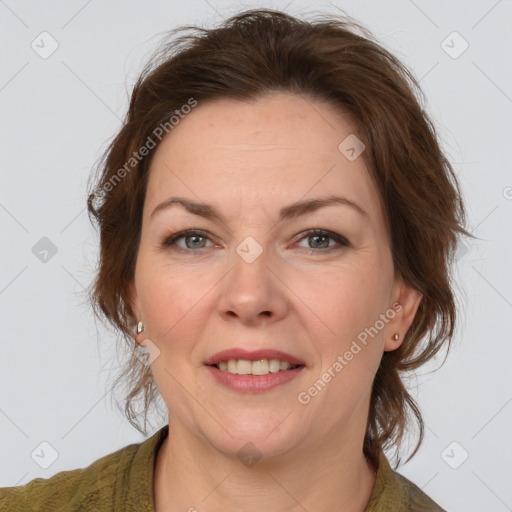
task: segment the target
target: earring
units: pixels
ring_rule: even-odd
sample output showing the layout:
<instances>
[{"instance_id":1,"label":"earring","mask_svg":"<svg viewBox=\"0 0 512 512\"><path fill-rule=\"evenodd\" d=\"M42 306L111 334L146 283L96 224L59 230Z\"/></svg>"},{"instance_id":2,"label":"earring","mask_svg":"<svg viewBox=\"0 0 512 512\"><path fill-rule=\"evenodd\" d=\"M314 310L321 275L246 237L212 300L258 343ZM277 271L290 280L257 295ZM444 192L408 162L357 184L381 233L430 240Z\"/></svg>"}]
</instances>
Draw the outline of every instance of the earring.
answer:
<instances>
[{"instance_id":1,"label":"earring","mask_svg":"<svg viewBox=\"0 0 512 512\"><path fill-rule=\"evenodd\" d=\"M400 340L399 339L399 334L397 333L396 332L393 336L393 340L396 341Z\"/></svg>"},{"instance_id":2,"label":"earring","mask_svg":"<svg viewBox=\"0 0 512 512\"><path fill-rule=\"evenodd\" d=\"M137 334L139 334L144 331L143 321L139 321L137 325Z\"/></svg>"}]
</instances>

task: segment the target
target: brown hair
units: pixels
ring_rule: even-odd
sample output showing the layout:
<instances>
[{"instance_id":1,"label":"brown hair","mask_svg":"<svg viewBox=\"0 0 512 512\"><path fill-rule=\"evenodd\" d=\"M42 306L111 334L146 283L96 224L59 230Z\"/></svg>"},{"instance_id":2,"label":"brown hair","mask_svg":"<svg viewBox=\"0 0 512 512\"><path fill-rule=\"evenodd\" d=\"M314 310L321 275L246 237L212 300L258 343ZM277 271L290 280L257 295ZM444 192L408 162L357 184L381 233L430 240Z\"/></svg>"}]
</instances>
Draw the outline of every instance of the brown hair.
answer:
<instances>
[{"instance_id":1,"label":"brown hair","mask_svg":"<svg viewBox=\"0 0 512 512\"><path fill-rule=\"evenodd\" d=\"M97 316L103 315L115 328L120 330L132 352L116 383L125 382L128 387L124 402L124 412L132 425L145 435L147 411L158 395L150 368L136 358L133 337L134 320L128 297L129 285L134 276L148 172L154 150L141 157L141 147L158 144L156 133L172 131L171 116L182 117L186 105L217 98L252 99L274 90L302 94L328 102L355 121L360 138L366 146L363 157L381 197L391 238L392 254L396 275L423 294L416 316L401 345L397 350L385 352L374 380L364 445L364 455L376 468L379 452L391 444L401 444L411 411L419 426L419 442L408 460L416 453L423 439L424 427L420 411L402 381L401 372L417 369L432 358L446 344L449 349L454 330L456 311L450 280L450 268L457 244L457 234L471 235L464 229L465 211L456 177L450 164L441 150L433 124L422 107L423 95L410 71L376 41L368 30L347 17L327 15L313 21L300 20L279 11L261 9L246 11L230 18L217 28L182 27L170 32L193 31L166 42L147 63L134 86L128 111L122 127L101 158L98 178L88 198L89 217L97 221L100 229L100 258L98 272L90 290L91 303ZM143 400L142 413L137 412L134 404ZM144 419L144 429L136 421L140 413Z\"/></svg>"}]
</instances>

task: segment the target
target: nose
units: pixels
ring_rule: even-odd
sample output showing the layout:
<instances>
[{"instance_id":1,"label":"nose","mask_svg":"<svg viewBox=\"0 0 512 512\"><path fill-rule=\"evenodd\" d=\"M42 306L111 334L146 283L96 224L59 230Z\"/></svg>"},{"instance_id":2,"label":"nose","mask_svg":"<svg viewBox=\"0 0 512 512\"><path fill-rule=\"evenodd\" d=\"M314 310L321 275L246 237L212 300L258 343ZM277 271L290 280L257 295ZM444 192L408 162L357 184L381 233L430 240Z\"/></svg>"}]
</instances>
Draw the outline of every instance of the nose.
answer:
<instances>
[{"instance_id":1,"label":"nose","mask_svg":"<svg viewBox=\"0 0 512 512\"><path fill-rule=\"evenodd\" d=\"M288 310L287 288L283 283L276 268L272 268L264 250L255 260L245 259L237 253L233 259L233 265L224 281L218 307L219 313L225 320L237 320L246 325L255 325L262 323L274 322L283 318Z\"/></svg>"}]
</instances>

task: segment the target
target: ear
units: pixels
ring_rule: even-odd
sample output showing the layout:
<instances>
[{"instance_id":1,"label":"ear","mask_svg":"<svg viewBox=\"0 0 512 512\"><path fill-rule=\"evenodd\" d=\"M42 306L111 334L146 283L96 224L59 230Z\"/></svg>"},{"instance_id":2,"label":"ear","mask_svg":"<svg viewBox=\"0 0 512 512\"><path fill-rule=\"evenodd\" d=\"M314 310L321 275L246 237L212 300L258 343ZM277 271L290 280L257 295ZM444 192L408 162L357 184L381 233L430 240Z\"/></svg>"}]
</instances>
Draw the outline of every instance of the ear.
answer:
<instances>
[{"instance_id":1,"label":"ear","mask_svg":"<svg viewBox=\"0 0 512 512\"><path fill-rule=\"evenodd\" d=\"M419 306L423 297L422 293L408 285L404 283L402 279L397 280L394 288L392 305L395 312L394 318L390 320L386 333L386 338L384 341L384 351L389 351L396 350L402 343L408 330L414 319ZM392 339L395 333L399 335L399 340Z\"/></svg>"},{"instance_id":2,"label":"ear","mask_svg":"<svg viewBox=\"0 0 512 512\"><path fill-rule=\"evenodd\" d=\"M133 335L136 342L140 345L143 341L144 333L137 334L137 324L140 319L140 310L139 305L138 296L135 285L135 280L133 277L128 287L129 302L133 316L133 324L134 322L133 331Z\"/></svg>"}]
</instances>

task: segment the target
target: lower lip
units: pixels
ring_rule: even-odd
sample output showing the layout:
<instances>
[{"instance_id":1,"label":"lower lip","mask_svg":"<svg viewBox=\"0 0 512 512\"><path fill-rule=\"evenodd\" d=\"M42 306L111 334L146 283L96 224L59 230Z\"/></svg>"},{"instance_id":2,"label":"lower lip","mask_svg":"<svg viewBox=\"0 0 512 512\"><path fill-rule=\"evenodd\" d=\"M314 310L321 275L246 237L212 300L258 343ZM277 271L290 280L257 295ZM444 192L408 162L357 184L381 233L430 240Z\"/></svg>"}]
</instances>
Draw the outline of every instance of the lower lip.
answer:
<instances>
[{"instance_id":1,"label":"lower lip","mask_svg":"<svg viewBox=\"0 0 512 512\"><path fill-rule=\"evenodd\" d=\"M300 375L305 366L301 366L292 370L283 370L265 375L246 375L234 374L221 370L214 366L205 366L218 382L234 390L245 392L256 393L270 390L278 386L289 382Z\"/></svg>"}]
</instances>

